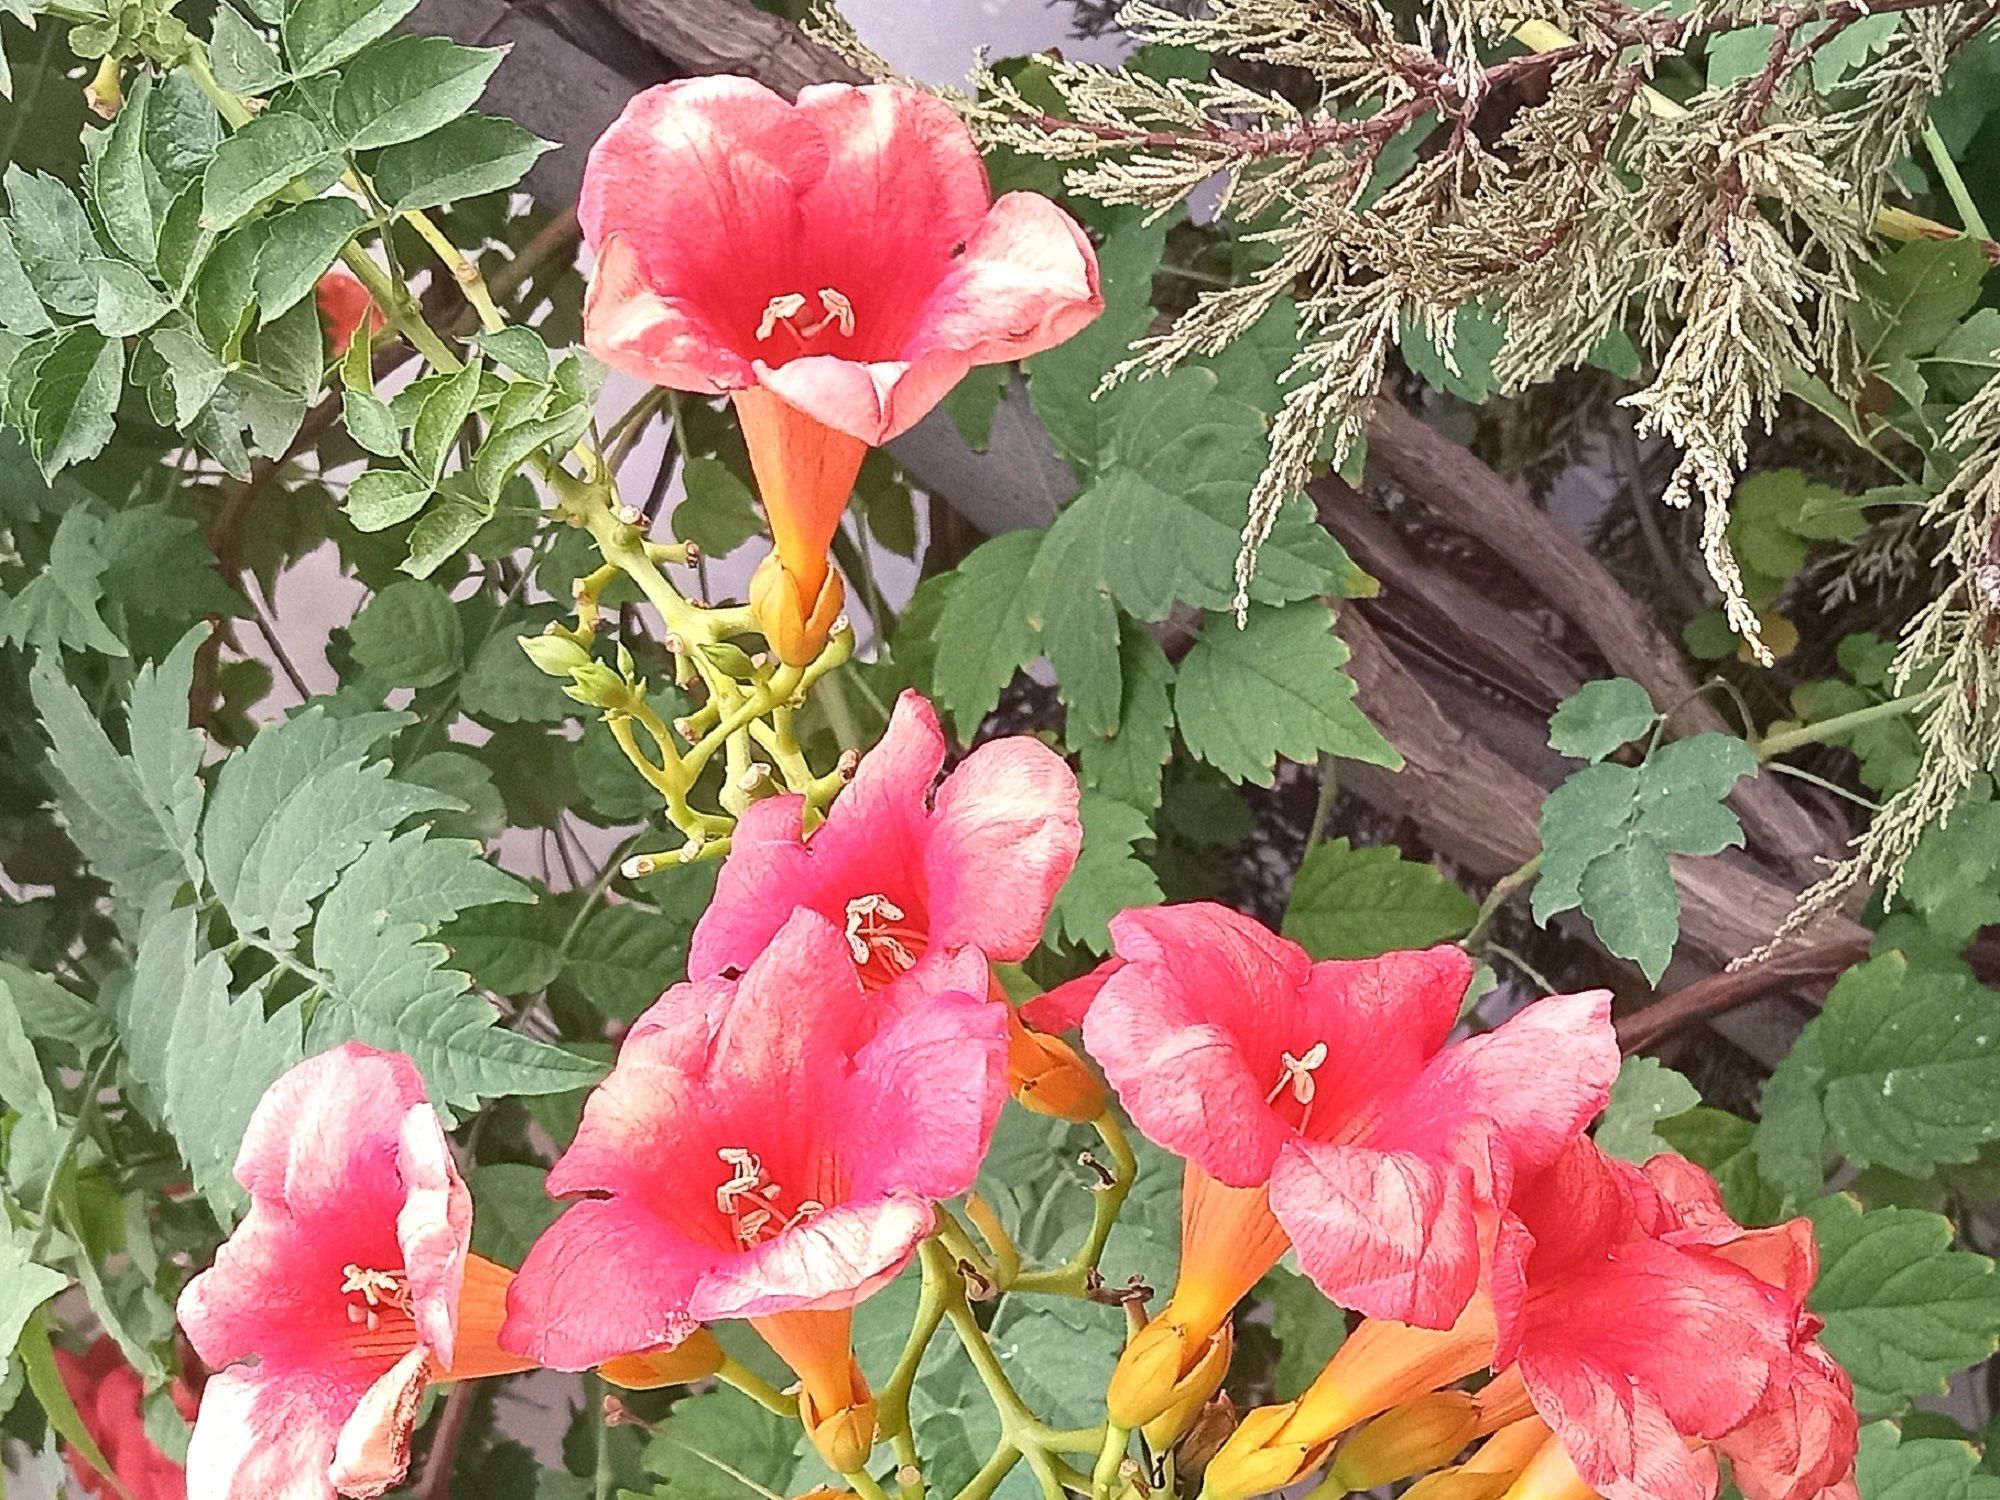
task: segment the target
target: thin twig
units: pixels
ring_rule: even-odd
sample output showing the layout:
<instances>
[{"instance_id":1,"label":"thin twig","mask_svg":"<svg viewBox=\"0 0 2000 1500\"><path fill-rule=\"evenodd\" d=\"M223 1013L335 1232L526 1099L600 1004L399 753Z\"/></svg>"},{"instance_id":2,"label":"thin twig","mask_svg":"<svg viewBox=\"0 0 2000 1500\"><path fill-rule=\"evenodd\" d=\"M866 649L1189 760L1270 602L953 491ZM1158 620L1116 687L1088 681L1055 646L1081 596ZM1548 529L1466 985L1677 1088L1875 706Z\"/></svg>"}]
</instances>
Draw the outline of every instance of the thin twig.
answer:
<instances>
[{"instance_id":1,"label":"thin twig","mask_svg":"<svg viewBox=\"0 0 2000 1500\"><path fill-rule=\"evenodd\" d=\"M474 1381L461 1381L452 1385L446 1395L420 1479L415 1489L417 1500L448 1500L459 1447L468 1425L478 1387Z\"/></svg>"},{"instance_id":2,"label":"thin twig","mask_svg":"<svg viewBox=\"0 0 2000 1500\"><path fill-rule=\"evenodd\" d=\"M1828 981L1866 958L1871 948L1868 937L1837 940L1778 954L1757 963L1704 978L1615 1023L1621 1048L1627 1055L1651 1050L1687 1027L1706 1021L1778 990Z\"/></svg>"}]
</instances>

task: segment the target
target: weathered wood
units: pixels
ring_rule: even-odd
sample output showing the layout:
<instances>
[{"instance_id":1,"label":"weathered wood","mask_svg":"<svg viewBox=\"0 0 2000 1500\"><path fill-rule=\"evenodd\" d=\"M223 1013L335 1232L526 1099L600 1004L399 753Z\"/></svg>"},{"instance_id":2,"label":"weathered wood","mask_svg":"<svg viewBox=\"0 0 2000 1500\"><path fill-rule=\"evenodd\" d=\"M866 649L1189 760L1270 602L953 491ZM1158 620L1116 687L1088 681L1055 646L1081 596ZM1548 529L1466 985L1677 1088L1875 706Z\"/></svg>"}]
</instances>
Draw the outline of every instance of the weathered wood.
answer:
<instances>
[{"instance_id":1,"label":"weathered wood","mask_svg":"<svg viewBox=\"0 0 2000 1500\"><path fill-rule=\"evenodd\" d=\"M806 37L795 25L739 0L600 0L604 8L636 35L672 59L689 73L737 73L747 75L783 92L793 93L810 83L832 81L860 82L862 77L846 63Z\"/></svg>"}]
</instances>

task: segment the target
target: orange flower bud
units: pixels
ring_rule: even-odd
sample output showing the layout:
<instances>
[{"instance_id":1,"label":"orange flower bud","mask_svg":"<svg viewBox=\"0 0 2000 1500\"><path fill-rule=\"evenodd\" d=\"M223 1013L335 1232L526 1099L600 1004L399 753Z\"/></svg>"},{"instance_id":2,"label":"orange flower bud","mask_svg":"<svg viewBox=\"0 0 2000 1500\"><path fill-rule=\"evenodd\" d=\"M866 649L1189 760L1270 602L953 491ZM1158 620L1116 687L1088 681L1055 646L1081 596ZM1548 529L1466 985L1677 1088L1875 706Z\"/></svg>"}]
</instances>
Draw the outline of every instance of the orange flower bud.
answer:
<instances>
[{"instance_id":1,"label":"orange flower bud","mask_svg":"<svg viewBox=\"0 0 2000 1500\"><path fill-rule=\"evenodd\" d=\"M877 1427L877 1407L856 1367L854 1374L854 1384L859 1396L854 1402L829 1412L821 1411L814 1401L809 1387L801 1390L799 1398L801 1420L812 1443L827 1464L839 1473L853 1473L865 1465L874 1447Z\"/></svg>"},{"instance_id":2,"label":"orange flower bud","mask_svg":"<svg viewBox=\"0 0 2000 1500\"><path fill-rule=\"evenodd\" d=\"M1028 1029L1010 1008L1008 1064L1009 1089L1014 1098L1033 1113L1085 1124L1101 1116L1108 1103L1104 1087L1074 1048L1060 1038Z\"/></svg>"},{"instance_id":3,"label":"orange flower bud","mask_svg":"<svg viewBox=\"0 0 2000 1500\"><path fill-rule=\"evenodd\" d=\"M1147 1442L1156 1453L1170 1447L1194 1422L1198 1415L1220 1388L1233 1354L1233 1324L1225 1322L1217 1333L1207 1340L1193 1365L1175 1383L1172 1404L1141 1427Z\"/></svg>"},{"instance_id":4,"label":"orange flower bud","mask_svg":"<svg viewBox=\"0 0 2000 1500\"><path fill-rule=\"evenodd\" d=\"M1201 1493L1204 1500L1243 1500L1288 1486L1309 1475L1325 1458L1332 1446L1331 1440L1301 1441L1294 1436L1297 1403L1284 1403L1251 1411L1207 1466Z\"/></svg>"},{"instance_id":5,"label":"orange flower bud","mask_svg":"<svg viewBox=\"0 0 2000 1500\"><path fill-rule=\"evenodd\" d=\"M839 620L844 602L844 585L837 571L825 570L815 598L808 604L797 581L774 553L763 560L754 572L749 592L751 611L774 654L788 666L806 666L819 656Z\"/></svg>"},{"instance_id":6,"label":"orange flower bud","mask_svg":"<svg viewBox=\"0 0 2000 1500\"><path fill-rule=\"evenodd\" d=\"M1191 1347L1190 1329L1170 1316L1162 1316L1138 1331L1127 1344L1112 1375L1107 1392L1107 1408L1114 1424L1129 1429L1143 1427L1169 1410L1184 1403L1183 1381L1204 1365L1204 1356L1220 1334L1201 1340L1199 1347Z\"/></svg>"},{"instance_id":7,"label":"orange flower bud","mask_svg":"<svg viewBox=\"0 0 2000 1500\"><path fill-rule=\"evenodd\" d=\"M1341 1446L1332 1467L1332 1477L1351 1491L1366 1490L1435 1468L1453 1458L1475 1435L1479 1419L1472 1396L1462 1392L1443 1390L1395 1408L1356 1431Z\"/></svg>"},{"instance_id":8,"label":"orange flower bud","mask_svg":"<svg viewBox=\"0 0 2000 1500\"><path fill-rule=\"evenodd\" d=\"M712 1376L721 1366L724 1351L706 1328L700 1329L671 1350L626 1355L605 1362L597 1372L609 1383L626 1389L641 1390L692 1382Z\"/></svg>"}]
</instances>

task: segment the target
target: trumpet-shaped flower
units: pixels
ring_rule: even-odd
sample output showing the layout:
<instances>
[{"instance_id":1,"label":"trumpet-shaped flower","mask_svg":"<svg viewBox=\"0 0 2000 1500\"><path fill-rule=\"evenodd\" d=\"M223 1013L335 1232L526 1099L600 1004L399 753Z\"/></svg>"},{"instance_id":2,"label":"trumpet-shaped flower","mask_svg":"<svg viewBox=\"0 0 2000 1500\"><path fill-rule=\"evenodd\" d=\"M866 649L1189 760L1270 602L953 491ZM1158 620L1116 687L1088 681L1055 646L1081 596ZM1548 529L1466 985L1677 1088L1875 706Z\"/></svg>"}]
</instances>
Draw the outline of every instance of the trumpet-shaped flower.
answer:
<instances>
[{"instance_id":1,"label":"trumpet-shaped flower","mask_svg":"<svg viewBox=\"0 0 2000 1500\"><path fill-rule=\"evenodd\" d=\"M322 275L315 288L316 303L331 351L337 357L345 354L357 336L371 337L385 325L384 316L361 281L351 273L340 269L333 269Z\"/></svg>"},{"instance_id":2,"label":"trumpet-shaped flower","mask_svg":"<svg viewBox=\"0 0 2000 1500\"><path fill-rule=\"evenodd\" d=\"M1127 912L1111 923L1119 962L1092 999L1084 1024L1085 1043L1143 1132L1190 1162L1179 1310L1212 1327L1290 1243L1306 1273L1334 1300L1369 1314L1443 1329L1465 1308L1481 1275L1477 1207L1503 1202L1513 1180L1548 1164L1604 1103L1618 1063L1605 992L1543 1000L1488 1035L1447 1046L1472 969L1462 950L1450 946L1359 961L1312 963L1301 949L1232 910L1197 904Z\"/></svg>"},{"instance_id":3,"label":"trumpet-shaped flower","mask_svg":"<svg viewBox=\"0 0 2000 1500\"><path fill-rule=\"evenodd\" d=\"M873 1438L873 1406L850 1353L849 1312L905 1266L934 1224L933 1204L972 1183L1004 1097L1005 1017L978 992L898 990L898 1004L866 1006L845 931L814 911L795 912L739 979L711 978L676 986L633 1026L609 1078L588 1100L575 1140L548 1178L553 1195L583 1195L533 1247L511 1291L502 1342L543 1364L579 1370L621 1353L672 1350L707 1320L748 1318L802 1378L802 1413L823 1454L843 1472L859 1467Z\"/></svg>"},{"instance_id":4,"label":"trumpet-shaped flower","mask_svg":"<svg viewBox=\"0 0 2000 1500\"><path fill-rule=\"evenodd\" d=\"M1612 1500L1711 1500L1718 1484L1710 1443L1733 1458L1738 1485L1750 1500L1810 1500L1851 1494L1856 1420L1847 1380L1813 1339L1819 1325L1803 1307L1817 1268L1810 1226L1801 1219L1773 1229L1746 1231L1729 1220L1707 1175L1679 1158L1657 1157L1644 1171L1610 1159L1589 1142L1580 1142L1514 1198L1514 1209L1530 1241L1519 1308L1501 1318L1497 1364L1517 1366L1533 1407L1552 1427L1585 1483Z\"/></svg>"},{"instance_id":5,"label":"trumpet-shaped flower","mask_svg":"<svg viewBox=\"0 0 2000 1500\"><path fill-rule=\"evenodd\" d=\"M216 1372L204 1386L187 1458L188 1493L196 1500L330 1500L335 1495L379 1497L408 1470L410 1429L425 1385L527 1368L495 1343L509 1272L468 1252L472 1204L419 1075L408 1058L350 1043L299 1064L270 1087L252 1116L235 1169L252 1205L210 1268L189 1283L178 1306L181 1325L202 1360Z\"/></svg>"},{"instance_id":6,"label":"trumpet-shaped flower","mask_svg":"<svg viewBox=\"0 0 2000 1500\"><path fill-rule=\"evenodd\" d=\"M1077 223L1047 198L1017 191L995 201L975 145L960 118L938 98L905 87L826 85L805 88L794 103L742 77L709 77L665 84L638 94L591 151L579 205L580 224L597 260L585 310L586 345L609 365L664 387L735 399L776 546L753 589L753 606L780 658L802 665L820 650L841 598L826 552L867 449L908 430L975 365L1013 361L1063 342L1102 311L1095 254Z\"/></svg>"},{"instance_id":7,"label":"trumpet-shaped flower","mask_svg":"<svg viewBox=\"0 0 2000 1500\"><path fill-rule=\"evenodd\" d=\"M1028 735L1002 738L979 746L939 784L946 746L934 709L922 697L906 690L897 701L883 739L860 760L852 782L810 836L803 831L804 799L777 795L752 804L740 819L712 902L694 931L689 972L702 976L746 969L797 907L816 911L840 928L864 988L872 993L896 986L936 989L942 969L962 967L968 953L983 962L1016 962L1032 952L1080 848L1079 793L1074 774L1060 756ZM1063 1042L1025 1030L1010 1012L1010 1084L1025 1103L1068 1118L1092 1119L1102 1110L1102 1088Z\"/></svg>"}]
</instances>

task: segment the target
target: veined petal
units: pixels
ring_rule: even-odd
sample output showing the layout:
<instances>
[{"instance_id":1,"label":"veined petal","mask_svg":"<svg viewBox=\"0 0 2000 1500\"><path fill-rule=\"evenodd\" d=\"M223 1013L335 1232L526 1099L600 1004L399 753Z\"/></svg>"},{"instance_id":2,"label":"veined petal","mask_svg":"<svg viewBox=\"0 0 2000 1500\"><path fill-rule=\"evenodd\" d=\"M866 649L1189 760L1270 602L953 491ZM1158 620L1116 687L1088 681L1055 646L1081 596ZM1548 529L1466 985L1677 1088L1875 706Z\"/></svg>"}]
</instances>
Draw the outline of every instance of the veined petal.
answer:
<instances>
[{"instance_id":1,"label":"veined petal","mask_svg":"<svg viewBox=\"0 0 2000 1500\"><path fill-rule=\"evenodd\" d=\"M901 1188L934 1200L955 1196L972 1186L1006 1097L1007 1009L976 995L940 994L895 1014L855 1057L855 1076L843 1093L842 1124L852 1143L844 1150L854 1190L862 1194Z\"/></svg>"},{"instance_id":2,"label":"veined petal","mask_svg":"<svg viewBox=\"0 0 2000 1500\"><path fill-rule=\"evenodd\" d=\"M1081 845L1080 794L1075 775L1061 757L1031 736L1014 736L983 744L952 771L938 791L925 861L931 900L931 933L933 942L972 944L996 962L1018 962L1037 946L1057 893L1073 868Z\"/></svg>"},{"instance_id":3,"label":"veined petal","mask_svg":"<svg viewBox=\"0 0 2000 1500\"><path fill-rule=\"evenodd\" d=\"M465 1277L473 1213L469 1191L460 1175L435 1112L427 1105L412 1110L404 1117L399 1165L407 1195L395 1223L418 1337L432 1350L440 1367L452 1364L457 1328L457 1309Z\"/></svg>"},{"instance_id":4,"label":"veined petal","mask_svg":"<svg viewBox=\"0 0 2000 1500\"><path fill-rule=\"evenodd\" d=\"M716 328L698 305L662 294L649 278L629 240L620 233L601 242L585 299L584 342L591 353L609 366L656 385L708 396L747 389L757 381L750 359L736 351L725 334Z\"/></svg>"},{"instance_id":5,"label":"veined petal","mask_svg":"<svg viewBox=\"0 0 2000 1500\"><path fill-rule=\"evenodd\" d=\"M716 1248L688 1243L633 1198L621 1196L572 1205L535 1243L507 1293L507 1318L499 1333L500 1346L542 1365L563 1370L584 1370L621 1355L671 1349L697 1331L699 1320L688 1313L688 1298L697 1281L723 1257Z\"/></svg>"},{"instance_id":6,"label":"veined petal","mask_svg":"<svg viewBox=\"0 0 2000 1500\"><path fill-rule=\"evenodd\" d=\"M334 1500L335 1491L330 1472L339 1433L367 1385L284 1380L260 1368L237 1366L212 1374L204 1387L187 1454L187 1481L190 1500Z\"/></svg>"},{"instance_id":7,"label":"veined petal","mask_svg":"<svg viewBox=\"0 0 2000 1500\"><path fill-rule=\"evenodd\" d=\"M931 1204L911 1194L899 1194L871 1202L856 1202L827 1209L742 1254L720 1260L701 1279L689 1298L688 1311L698 1321L757 1317L803 1309L836 1309L854 1306L884 1286L902 1270L935 1223Z\"/></svg>"},{"instance_id":8,"label":"veined petal","mask_svg":"<svg viewBox=\"0 0 2000 1500\"><path fill-rule=\"evenodd\" d=\"M949 349L963 352L975 366L1027 358L1068 340L1097 317L1103 308L1096 254L1087 236L1069 213L1039 194L1015 192L998 199L945 279L938 283L924 306L911 351Z\"/></svg>"},{"instance_id":9,"label":"veined petal","mask_svg":"<svg viewBox=\"0 0 2000 1500\"><path fill-rule=\"evenodd\" d=\"M430 1369L429 1351L420 1346L413 1349L366 1390L338 1434L330 1475L336 1491L357 1500L375 1500L402 1481L409 1468L411 1433Z\"/></svg>"}]
</instances>

